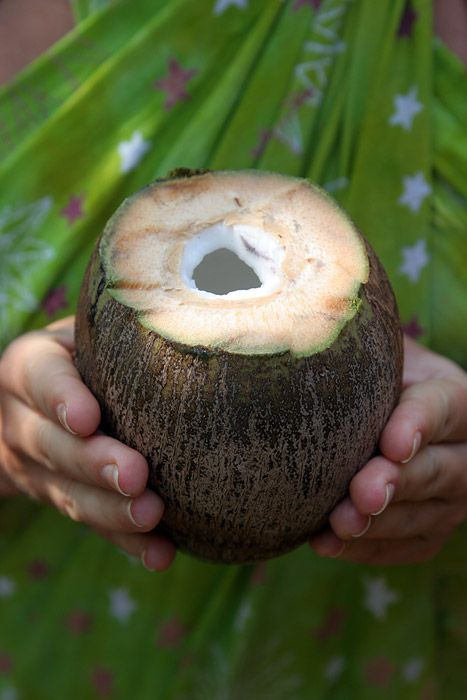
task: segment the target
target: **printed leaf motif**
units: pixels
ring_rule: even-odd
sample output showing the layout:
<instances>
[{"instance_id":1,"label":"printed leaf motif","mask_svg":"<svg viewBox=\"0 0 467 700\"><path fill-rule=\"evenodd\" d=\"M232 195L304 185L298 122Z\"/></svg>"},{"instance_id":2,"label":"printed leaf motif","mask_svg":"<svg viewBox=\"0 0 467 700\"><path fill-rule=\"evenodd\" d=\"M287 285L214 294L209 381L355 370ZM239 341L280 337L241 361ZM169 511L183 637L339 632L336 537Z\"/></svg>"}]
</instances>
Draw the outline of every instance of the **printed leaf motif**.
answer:
<instances>
[{"instance_id":1,"label":"printed leaf motif","mask_svg":"<svg viewBox=\"0 0 467 700\"><path fill-rule=\"evenodd\" d=\"M11 318L22 312L31 312L39 306L39 300L30 288L30 280L35 266L52 259L55 253L52 247L40 239L37 233L52 208L53 201L51 197L46 197L31 204L19 204L15 206L8 206L0 211L0 344L6 340L8 327Z\"/></svg>"},{"instance_id":2,"label":"printed leaf motif","mask_svg":"<svg viewBox=\"0 0 467 700\"><path fill-rule=\"evenodd\" d=\"M294 659L291 653L281 647L277 639L269 639L254 649L249 649L239 667L242 672L233 675L230 663L224 652L217 646L212 649L210 658L205 668L199 668L195 684L198 693L193 696L193 700L219 700L243 698L254 698L254 700L283 700L289 698L302 697L301 692L303 684L302 679L293 666Z\"/></svg>"}]
</instances>

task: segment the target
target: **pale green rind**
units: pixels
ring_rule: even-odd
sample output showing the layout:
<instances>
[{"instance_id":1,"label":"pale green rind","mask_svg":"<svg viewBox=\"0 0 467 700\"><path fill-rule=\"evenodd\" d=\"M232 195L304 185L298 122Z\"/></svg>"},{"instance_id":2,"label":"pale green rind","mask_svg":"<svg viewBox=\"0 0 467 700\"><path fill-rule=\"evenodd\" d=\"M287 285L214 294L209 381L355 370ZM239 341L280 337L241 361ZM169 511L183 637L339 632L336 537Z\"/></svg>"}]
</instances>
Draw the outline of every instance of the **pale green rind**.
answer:
<instances>
[{"instance_id":1,"label":"pale green rind","mask_svg":"<svg viewBox=\"0 0 467 700\"><path fill-rule=\"evenodd\" d=\"M281 175L267 171L243 170L241 171L221 171L193 176L198 178L215 175L217 177L240 177L253 174L259 179L273 177L304 184L321 197L344 221L353 237L361 254L362 279L356 281L348 296L349 312L337 322L332 332L320 344L298 351L294 350L289 344L252 347L243 348L232 344L225 343L222 339L205 347L212 351L222 351L242 355L273 355L288 352L295 357L308 357L332 346L344 328L357 314L362 303L360 294L362 285L368 280L370 267L364 241L349 217L328 192L317 185L301 178ZM128 307L133 308L125 299L125 293L113 287L118 281L113 272L109 259L108 248L119 221L131 204L149 192L161 186L167 180L162 180L152 183L123 201L106 225L99 244L99 254L106 276L108 293L118 302ZM174 336L162 328L149 322L147 311L137 311L137 317L143 327L154 332L172 342L180 343L188 346L192 345L189 336Z\"/></svg>"}]
</instances>

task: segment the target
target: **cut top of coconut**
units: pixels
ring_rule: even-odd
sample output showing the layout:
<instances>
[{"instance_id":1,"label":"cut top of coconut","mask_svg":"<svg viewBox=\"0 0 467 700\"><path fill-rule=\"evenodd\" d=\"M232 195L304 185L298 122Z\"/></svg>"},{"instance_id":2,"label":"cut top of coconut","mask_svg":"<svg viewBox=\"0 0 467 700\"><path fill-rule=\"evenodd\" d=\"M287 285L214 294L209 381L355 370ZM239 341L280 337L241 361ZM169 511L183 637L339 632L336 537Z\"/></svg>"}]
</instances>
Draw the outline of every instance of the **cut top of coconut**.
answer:
<instances>
[{"instance_id":1,"label":"cut top of coconut","mask_svg":"<svg viewBox=\"0 0 467 700\"><path fill-rule=\"evenodd\" d=\"M359 308L359 288L368 280L369 264L364 242L346 215L326 193L305 180L259 171L221 171L156 182L124 202L109 222L101 239L100 254L108 283L109 293L120 303L137 310L141 324L168 339L186 345L243 354L274 354L288 351L297 356L310 355L329 346Z\"/></svg>"}]
</instances>

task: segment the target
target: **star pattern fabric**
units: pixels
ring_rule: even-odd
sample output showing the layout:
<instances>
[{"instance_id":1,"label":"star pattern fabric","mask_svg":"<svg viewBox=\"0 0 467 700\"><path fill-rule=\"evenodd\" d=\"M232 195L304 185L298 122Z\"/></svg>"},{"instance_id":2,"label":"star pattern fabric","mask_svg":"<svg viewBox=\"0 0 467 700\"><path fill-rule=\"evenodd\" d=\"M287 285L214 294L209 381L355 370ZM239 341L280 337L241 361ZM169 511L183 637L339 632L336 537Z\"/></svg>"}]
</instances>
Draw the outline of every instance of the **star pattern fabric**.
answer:
<instances>
[{"instance_id":1,"label":"star pattern fabric","mask_svg":"<svg viewBox=\"0 0 467 700\"><path fill-rule=\"evenodd\" d=\"M424 239L420 239L411 246L403 247L402 252L403 261L399 268L400 273L406 276L411 282L415 283L419 280L421 272L427 265L430 259L429 255L427 251L426 242Z\"/></svg>"},{"instance_id":2,"label":"star pattern fabric","mask_svg":"<svg viewBox=\"0 0 467 700\"><path fill-rule=\"evenodd\" d=\"M16 589L16 585L14 581L10 578L6 576L0 576L0 598L7 598L13 595Z\"/></svg>"},{"instance_id":3,"label":"star pattern fabric","mask_svg":"<svg viewBox=\"0 0 467 700\"><path fill-rule=\"evenodd\" d=\"M136 168L139 163L151 147L151 142L144 139L140 131L134 131L129 141L123 141L118 144L118 150L121 160L121 173L127 173Z\"/></svg>"},{"instance_id":4,"label":"star pattern fabric","mask_svg":"<svg viewBox=\"0 0 467 700\"><path fill-rule=\"evenodd\" d=\"M199 72L195 69L184 69L175 59L170 59L168 67L168 72L167 76L155 82L156 89L164 91L166 95L164 106L166 110L170 110L177 104L190 98L187 87L190 80Z\"/></svg>"},{"instance_id":5,"label":"star pattern fabric","mask_svg":"<svg viewBox=\"0 0 467 700\"><path fill-rule=\"evenodd\" d=\"M42 302L42 307L49 318L53 317L58 311L68 308L68 302L66 295L67 290L65 285L61 285L49 291L49 292Z\"/></svg>"},{"instance_id":6,"label":"star pattern fabric","mask_svg":"<svg viewBox=\"0 0 467 700\"><path fill-rule=\"evenodd\" d=\"M394 112L390 118L389 123L394 126L400 125L405 131L411 131L412 129L414 117L423 110L423 105L418 101L417 97L418 87L412 87L407 94L399 94L394 97Z\"/></svg>"},{"instance_id":7,"label":"star pattern fabric","mask_svg":"<svg viewBox=\"0 0 467 700\"><path fill-rule=\"evenodd\" d=\"M325 678L331 683L335 682L342 674L345 668L346 664L345 657L341 655L332 657L325 667L324 672Z\"/></svg>"},{"instance_id":8,"label":"star pattern fabric","mask_svg":"<svg viewBox=\"0 0 467 700\"><path fill-rule=\"evenodd\" d=\"M7 158L0 159L0 341L1 345L74 309L87 254L107 217L126 196L175 167L253 167L309 176L341 201L379 252L396 292L406 332L467 359L462 313L466 292L465 281L449 274L448 260L458 263L465 255L465 237L459 236L457 202L464 183L453 171L450 187L438 189L441 156L426 134L436 131L441 106L456 125L455 98L443 103L438 88L444 82L450 98L461 94L457 74L432 42L428 3L380 1L373 17L371 4L342 0L291 0L265 3L242 0L179 0L173 12L170 3L120 2L79 0L81 6L102 7L94 21L84 23L0 96L0 129ZM102 698L152 700L156 688L162 699L248 697L257 700L308 700L310 687L316 700L332 697L434 698L433 688L460 683L459 697L467 696L465 675L445 652L467 626L463 593L466 587L465 538L445 555L453 569L438 579L436 567L368 567L315 557L306 545L284 558L248 567L216 568L179 554L170 572L152 575L139 562L47 506L20 502L0 504L0 700ZM100 24L108 29L95 69L79 56L95 52ZM460 155L465 142L462 127L442 141ZM24 131L21 112L35 104L35 132ZM455 639L448 625L440 637L438 619L455 620ZM431 610L433 585L437 585L436 610ZM443 664L436 664L438 648L444 653Z\"/></svg>"},{"instance_id":9,"label":"star pattern fabric","mask_svg":"<svg viewBox=\"0 0 467 700\"><path fill-rule=\"evenodd\" d=\"M303 7L307 6L312 8L316 10L319 9L320 6L323 0L296 0L294 4L292 10L297 11Z\"/></svg>"},{"instance_id":10,"label":"star pattern fabric","mask_svg":"<svg viewBox=\"0 0 467 700\"><path fill-rule=\"evenodd\" d=\"M61 215L68 220L69 223L72 224L78 219L83 218L83 204L84 200L83 196L78 196L72 195L69 200L67 204L61 211Z\"/></svg>"},{"instance_id":11,"label":"star pattern fabric","mask_svg":"<svg viewBox=\"0 0 467 700\"><path fill-rule=\"evenodd\" d=\"M110 615L120 622L127 622L136 609L137 606L135 600L130 595L126 588L117 588L109 592L110 604Z\"/></svg>"},{"instance_id":12,"label":"star pattern fabric","mask_svg":"<svg viewBox=\"0 0 467 700\"><path fill-rule=\"evenodd\" d=\"M407 176L403 178L403 184L404 190L398 201L402 205L407 206L412 212L417 213L428 195L430 195L432 191L431 185L427 181L423 173L422 172L418 172L411 176Z\"/></svg>"},{"instance_id":13,"label":"star pattern fabric","mask_svg":"<svg viewBox=\"0 0 467 700\"><path fill-rule=\"evenodd\" d=\"M215 15L220 15L224 13L228 8L233 6L240 9L244 9L248 7L249 0L217 0L214 6L214 11L213 9Z\"/></svg>"},{"instance_id":14,"label":"star pattern fabric","mask_svg":"<svg viewBox=\"0 0 467 700\"><path fill-rule=\"evenodd\" d=\"M422 673L425 665L424 660L420 657L416 657L409 659L402 669L402 673L404 678L408 683L412 683L418 680Z\"/></svg>"},{"instance_id":15,"label":"star pattern fabric","mask_svg":"<svg viewBox=\"0 0 467 700\"><path fill-rule=\"evenodd\" d=\"M390 589L385 578L381 577L369 577L364 582L365 591L364 602L364 607L373 614L376 618L381 619L386 618L388 607L392 604L396 603L399 599L398 593Z\"/></svg>"},{"instance_id":16,"label":"star pattern fabric","mask_svg":"<svg viewBox=\"0 0 467 700\"><path fill-rule=\"evenodd\" d=\"M418 17L418 13L416 11L413 6L412 0L407 0L401 19L398 30L398 36L402 38L404 37L409 38L413 36L414 26Z\"/></svg>"},{"instance_id":17,"label":"star pattern fabric","mask_svg":"<svg viewBox=\"0 0 467 700\"><path fill-rule=\"evenodd\" d=\"M0 691L0 700L20 700L17 689L13 686L9 685Z\"/></svg>"}]
</instances>

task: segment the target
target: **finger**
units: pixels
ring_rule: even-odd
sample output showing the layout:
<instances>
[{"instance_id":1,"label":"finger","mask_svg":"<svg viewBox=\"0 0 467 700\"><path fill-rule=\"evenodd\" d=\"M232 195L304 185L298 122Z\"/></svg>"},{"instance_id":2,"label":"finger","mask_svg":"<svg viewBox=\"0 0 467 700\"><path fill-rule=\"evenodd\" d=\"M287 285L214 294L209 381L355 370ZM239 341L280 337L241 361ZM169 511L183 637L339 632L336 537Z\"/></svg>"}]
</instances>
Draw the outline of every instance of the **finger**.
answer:
<instances>
[{"instance_id":1,"label":"finger","mask_svg":"<svg viewBox=\"0 0 467 700\"><path fill-rule=\"evenodd\" d=\"M383 540L388 541L395 540L421 538L430 540L448 537L466 517L466 507L457 502L449 502L432 499L427 501L417 502L409 502L405 501L391 504L384 513L379 516L369 516L361 530L355 527L355 516L359 515L349 500L345 501L336 508L330 519L330 526L337 537L342 540L354 541L361 538L367 540Z\"/></svg>"},{"instance_id":2,"label":"finger","mask_svg":"<svg viewBox=\"0 0 467 700\"><path fill-rule=\"evenodd\" d=\"M54 338L66 348L70 354L74 351L75 347L74 334L75 316L70 316L54 322L48 325L45 330L48 333L52 334Z\"/></svg>"},{"instance_id":3,"label":"finger","mask_svg":"<svg viewBox=\"0 0 467 700\"><path fill-rule=\"evenodd\" d=\"M443 546L445 540L440 538L435 541L428 541L420 537L416 537L412 539L396 541L374 540L358 540L347 543L340 541L332 531L326 531L311 540L310 544L315 553L320 556L334 558L357 563L382 566L407 564L423 562L435 556Z\"/></svg>"},{"instance_id":4,"label":"finger","mask_svg":"<svg viewBox=\"0 0 467 700\"><path fill-rule=\"evenodd\" d=\"M106 539L127 552L130 556L139 558L148 571L164 571L170 566L174 559L176 554L176 549L173 543L167 538L156 532L141 534L129 534L119 533L97 529L98 534L106 538Z\"/></svg>"},{"instance_id":5,"label":"finger","mask_svg":"<svg viewBox=\"0 0 467 700\"><path fill-rule=\"evenodd\" d=\"M423 382L435 378L442 378L448 375L456 375L463 382L463 371L458 365L446 357L438 354L419 344L408 336L404 335L404 358L403 387L405 388L413 384Z\"/></svg>"},{"instance_id":6,"label":"finger","mask_svg":"<svg viewBox=\"0 0 467 700\"><path fill-rule=\"evenodd\" d=\"M400 467L399 472L399 480L394 500L422 501L430 499L440 499L448 502L457 501L463 501L467 503L467 443L451 444L428 445L424 448L407 464Z\"/></svg>"},{"instance_id":7,"label":"finger","mask_svg":"<svg viewBox=\"0 0 467 700\"><path fill-rule=\"evenodd\" d=\"M148 464L140 453L110 437L102 435L95 435L88 438L81 438L72 435L34 411L14 397L10 397L8 411L4 419L3 437L5 442L11 449L19 451L35 462L70 479L91 485L113 490L127 496L136 496L144 491L148 478Z\"/></svg>"},{"instance_id":8,"label":"finger","mask_svg":"<svg viewBox=\"0 0 467 700\"><path fill-rule=\"evenodd\" d=\"M147 489L140 495L131 499L118 494L72 480L45 468L26 458L21 459L13 453L9 463L9 476L22 491L36 500L50 504L75 521L84 523L94 528L123 533L148 532L154 529L159 523L162 517L164 508L163 503L158 495Z\"/></svg>"},{"instance_id":9,"label":"finger","mask_svg":"<svg viewBox=\"0 0 467 700\"><path fill-rule=\"evenodd\" d=\"M377 457L371 460L352 479L349 489L351 501L360 517L354 516L353 521L354 527L364 528L365 521L363 516L380 515L392 501L422 501L430 499L459 500L467 500L467 444L455 444L429 445L424 448L408 463L404 465L397 464L382 457Z\"/></svg>"},{"instance_id":10,"label":"finger","mask_svg":"<svg viewBox=\"0 0 467 700\"><path fill-rule=\"evenodd\" d=\"M11 392L31 407L39 411L72 433L82 435L89 435L95 432L100 422L100 409L96 399L82 381L72 361L69 350L50 332L32 332L17 339L6 350L0 363L0 382L4 391Z\"/></svg>"},{"instance_id":11,"label":"finger","mask_svg":"<svg viewBox=\"0 0 467 700\"><path fill-rule=\"evenodd\" d=\"M399 493L399 486L402 472L408 465L403 467L383 457L379 456L369 461L353 478L349 487L350 499L361 516L376 515L384 511L394 497L395 493ZM359 523L363 525L363 521L360 519Z\"/></svg>"},{"instance_id":12,"label":"finger","mask_svg":"<svg viewBox=\"0 0 467 700\"><path fill-rule=\"evenodd\" d=\"M451 379L433 379L410 386L403 391L400 401L390 418L382 434L380 441L380 449L387 458L396 462L406 462L413 458L420 448L429 443L436 443L448 441L459 441L467 439L467 424L465 418L467 411L467 382L462 382Z\"/></svg>"}]
</instances>

